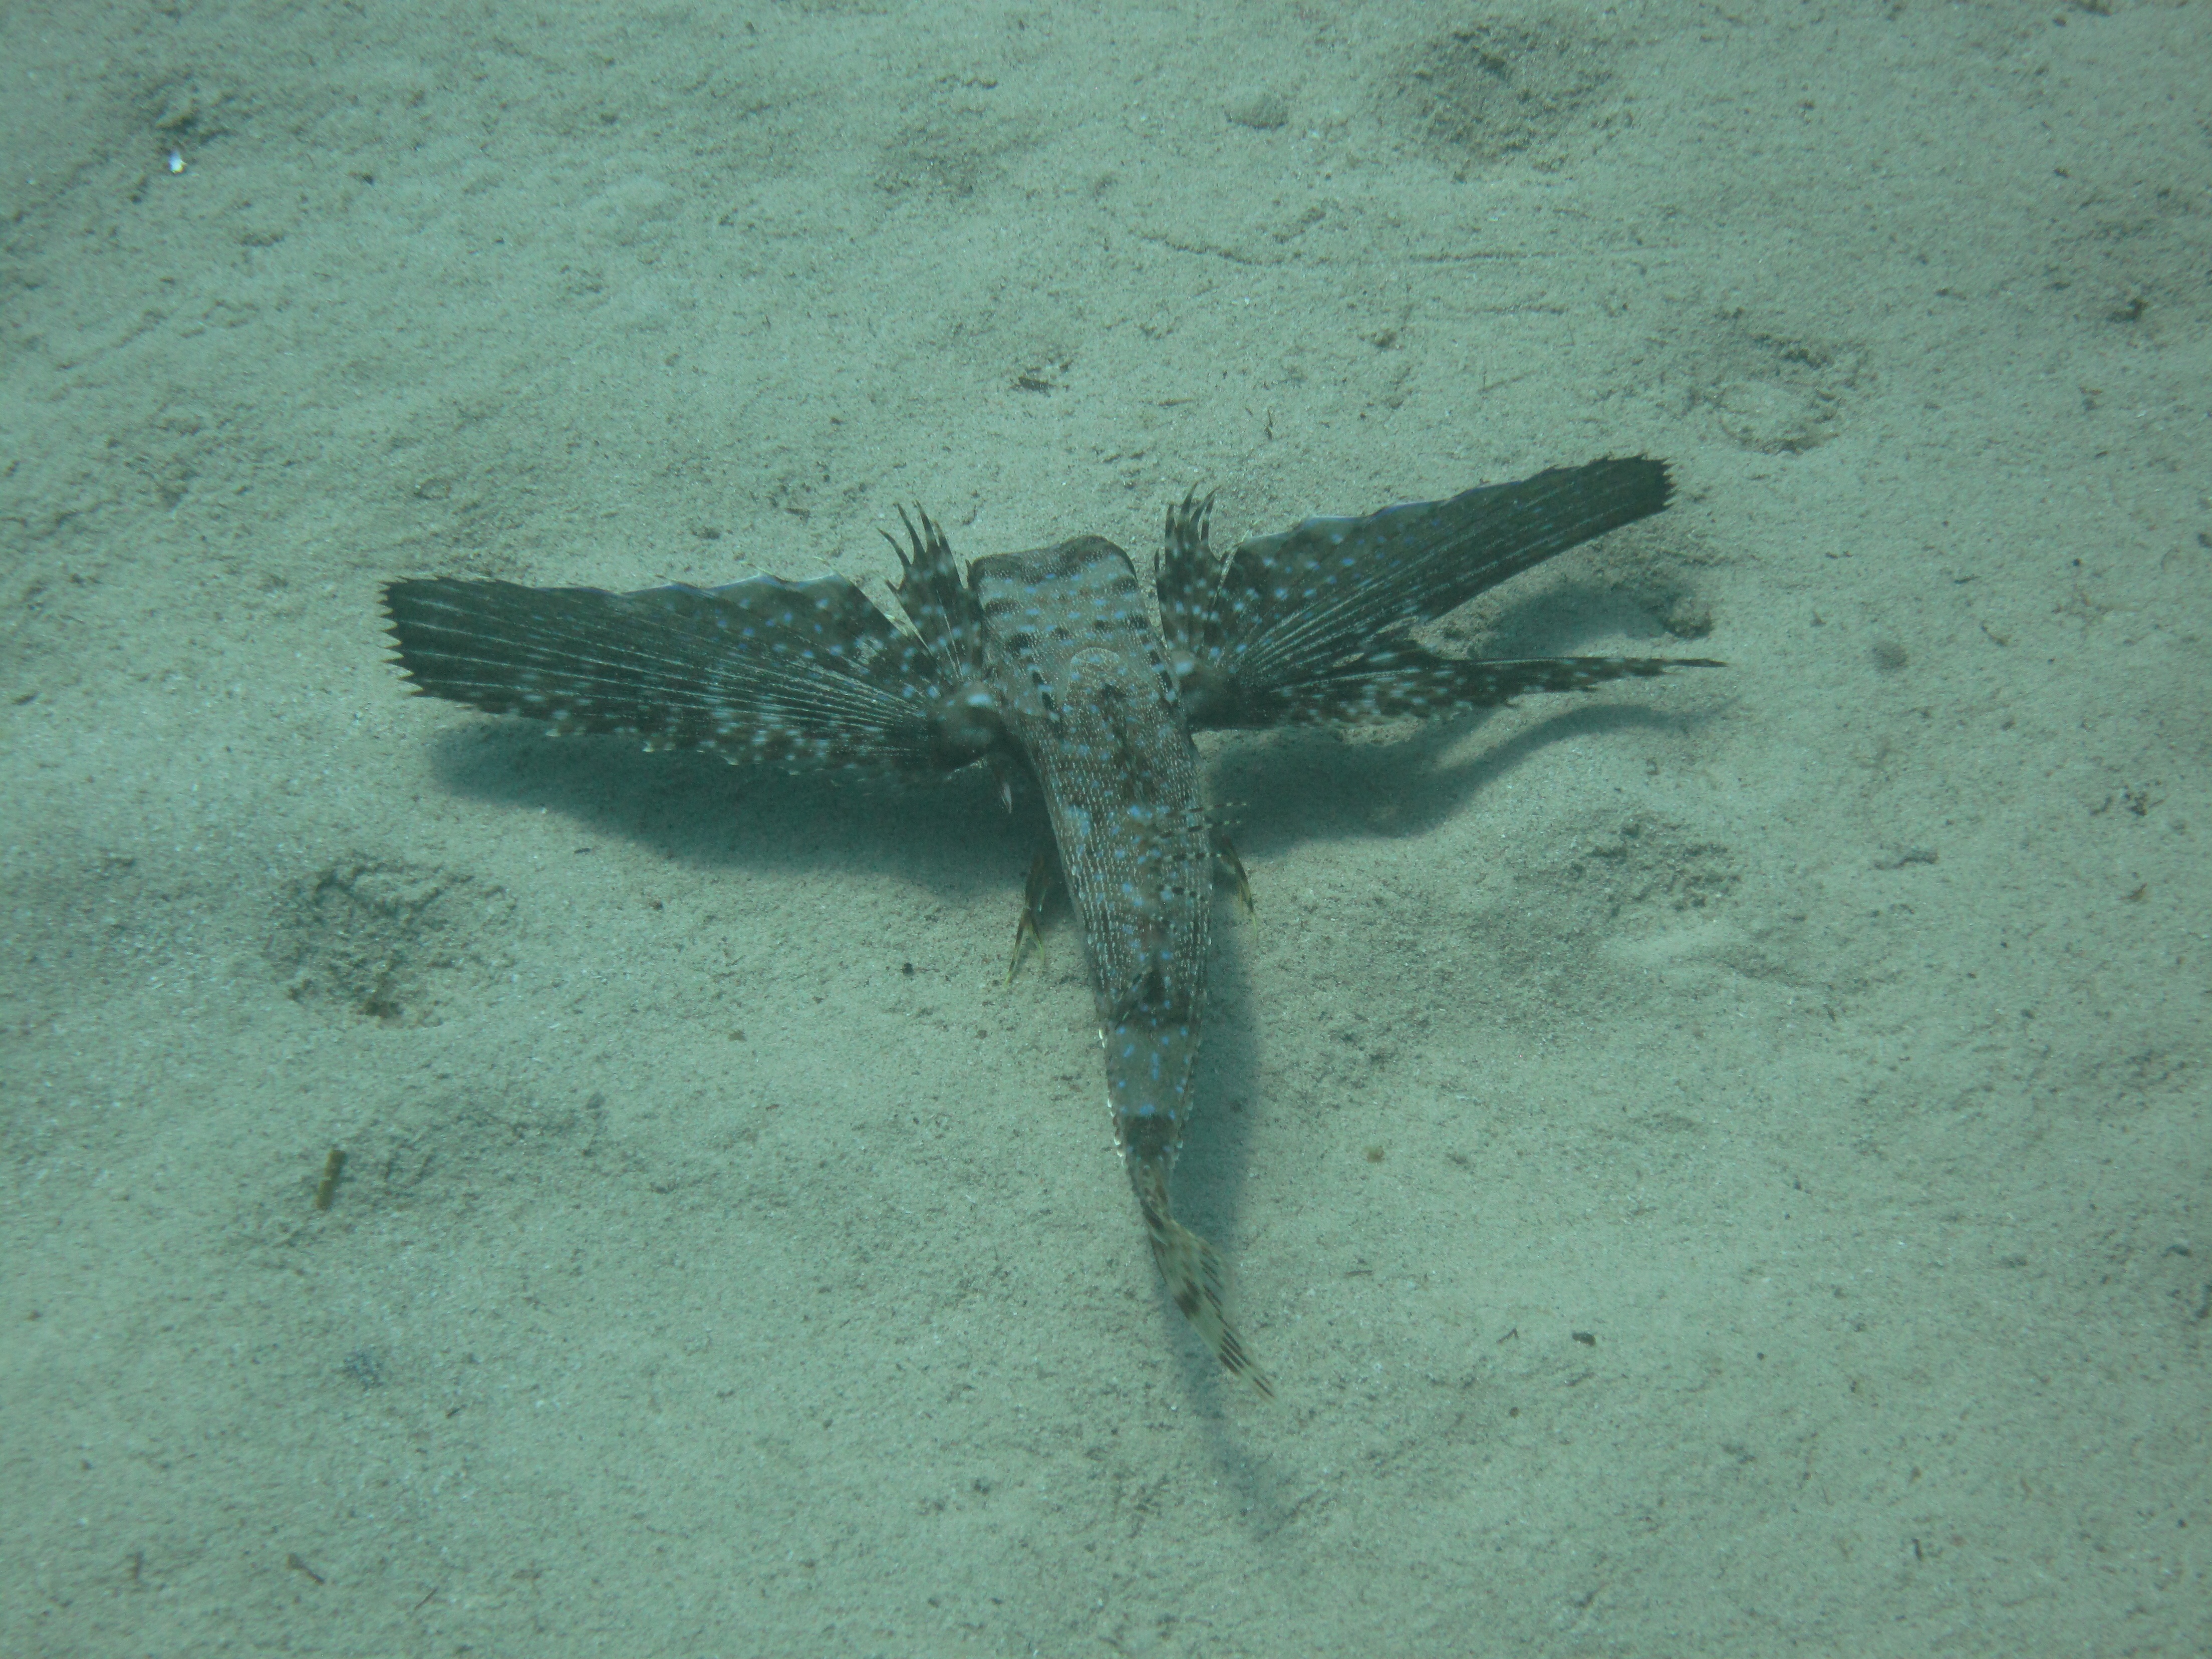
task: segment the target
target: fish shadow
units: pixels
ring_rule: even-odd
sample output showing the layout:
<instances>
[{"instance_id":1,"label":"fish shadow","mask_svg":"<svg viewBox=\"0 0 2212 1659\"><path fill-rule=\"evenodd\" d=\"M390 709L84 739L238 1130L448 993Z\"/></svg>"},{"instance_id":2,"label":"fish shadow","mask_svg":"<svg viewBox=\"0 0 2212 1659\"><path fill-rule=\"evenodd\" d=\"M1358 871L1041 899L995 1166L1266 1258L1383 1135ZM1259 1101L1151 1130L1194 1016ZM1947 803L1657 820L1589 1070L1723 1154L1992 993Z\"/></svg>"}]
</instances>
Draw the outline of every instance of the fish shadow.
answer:
<instances>
[{"instance_id":1,"label":"fish shadow","mask_svg":"<svg viewBox=\"0 0 2212 1659\"><path fill-rule=\"evenodd\" d=\"M1474 755L1449 760L1445 757L1496 713L1489 710L1419 729L1398 743L1347 743L1324 732L1277 734L1216 763L1216 796L1234 803L1230 819L1238 847L1257 859L1273 858L1309 842L1407 837L1437 827L1467 808L1476 798L1553 745L1579 737L1648 731L1681 734L1712 717L1704 714L1670 714L1619 704L1565 710Z\"/></svg>"},{"instance_id":2,"label":"fish shadow","mask_svg":"<svg viewBox=\"0 0 2212 1659\"><path fill-rule=\"evenodd\" d=\"M890 873L944 898L1019 881L1035 850L1050 837L1035 787L1018 787L1010 814L988 770L978 765L939 781L855 780L729 764L701 751L643 752L634 739L592 735L550 740L533 723L499 720L451 728L430 740L429 766L440 786L454 797L500 806L562 812L590 840L623 836L678 863L701 869ZM1239 843L1255 853L1272 853L1305 841L1406 834L1434 826L1548 745L1573 737L1648 729L1682 732L1711 714L1660 711L1601 690L1548 695L1561 709L1494 748L1453 763L1443 757L1498 712L1491 709L1413 726L1401 742L1348 742L1322 727L1225 733L1207 740L1211 799L1231 802ZM1474 655L1501 659L1571 654L1581 640L1651 630L1649 613L1605 591L1552 591L1500 613ZM1388 828L1377 830L1375 803L1391 801Z\"/></svg>"},{"instance_id":3,"label":"fish shadow","mask_svg":"<svg viewBox=\"0 0 2212 1659\"><path fill-rule=\"evenodd\" d=\"M535 725L503 721L453 728L431 740L428 763L439 787L453 797L496 807L556 812L574 823L582 847L619 838L643 847L673 863L702 871L888 875L947 901L1005 888L1016 894L1030 858L1048 831L1040 803L1018 793L1013 813L1005 810L990 775L981 768L915 784L872 780L856 781L729 764L699 751L644 752L633 739L592 736L550 739Z\"/></svg>"},{"instance_id":4,"label":"fish shadow","mask_svg":"<svg viewBox=\"0 0 2212 1659\"><path fill-rule=\"evenodd\" d=\"M1651 707L1647 682L1625 680L1582 692L1526 694L1519 705L1549 710L1509 738L1472 754L1447 758L1503 711L1490 708L1406 727L1398 740L1351 740L1324 726L1228 734L1210 747L1211 797L1227 803L1237 845L1258 858L1272 857L1306 842L1407 837L1435 828L1467 808L1476 797L1557 744L1574 738L1656 731L1676 736L1700 729L1718 716L1717 669L1683 669L1662 682L1680 693L1668 707ZM1613 592L1556 588L1503 611L1468 656L1501 661L1576 654L1594 640L1631 636L1633 645L1608 655L1702 656L1702 647L1660 632L1648 612Z\"/></svg>"},{"instance_id":5,"label":"fish shadow","mask_svg":"<svg viewBox=\"0 0 2212 1659\"><path fill-rule=\"evenodd\" d=\"M429 770L449 796L502 808L557 812L576 823L580 850L618 836L692 869L889 876L947 901L1016 895L1031 855L1049 841L1049 827L1035 789L1018 790L1011 814L985 768L925 782L853 781L729 764L699 752L643 753L633 740L597 736L551 740L524 721L458 726L429 740ZM1221 734L1206 744L1210 799L1230 801L1239 846L1259 858L1307 842L1402 837L1438 825L1550 745L1572 738L1657 730L1676 734L1717 717L1710 691L1688 710L1658 710L1599 691L1550 696L1559 710L1468 757L1446 758L1498 712L1490 709L1413 727L1400 742L1347 742L1322 729ZM1251 1002L1242 915L1225 893L1218 900L1207 1028L1197 1083L1200 1103L1176 1174L1177 1213L1233 1261L1246 1243L1237 1224L1263 1103L1258 1098L1264 1024ZM1504 613L1474 655L1500 659L1571 654L1583 640L1641 631L1610 594L1563 605L1557 592ZM1222 1372L1158 1284L1157 1304L1193 1398L1250 1386ZM1257 1498L1273 1490L1273 1460L1236 1450L1225 1417L1210 1430L1217 1456ZM1048 930L1072 921L1063 894L1048 908Z\"/></svg>"}]
</instances>

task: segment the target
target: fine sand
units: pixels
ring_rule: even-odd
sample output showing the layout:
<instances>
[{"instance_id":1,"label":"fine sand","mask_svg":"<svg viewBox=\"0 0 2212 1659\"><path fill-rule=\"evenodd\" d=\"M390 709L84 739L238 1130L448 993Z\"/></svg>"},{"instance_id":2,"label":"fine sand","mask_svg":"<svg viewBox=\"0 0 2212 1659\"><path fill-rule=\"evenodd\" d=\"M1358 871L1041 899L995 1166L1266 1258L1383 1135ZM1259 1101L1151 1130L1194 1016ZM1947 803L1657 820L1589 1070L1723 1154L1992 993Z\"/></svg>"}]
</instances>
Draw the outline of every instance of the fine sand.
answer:
<instances>
[{"instance_id":1,"label":"fine sand","mask_svg":"<svg viewBox=\"0 0 2212 1659\"><path fill-rule=\"evenodd\" d=\"M2212 830L2212 15L2203 3L1698 5L1641 6L18 5L5 12L0 967L0 1653L118 1655L2197 1655L2212 1626L2206 834ZM1040 813L975 772L918 791L751 772L410 699L387 655L379 583L435 574L617 588L843 571L881 595L898 504L924 506L967 556L1100 533L1148 563L1169 502L1217 487L1216 544L1599 456L1668 459L1674 507L1485 597L1443 630L1456 650L1717 656L1729 665L1416 729L1206 739L1257 902L1220 895L1201 1114L1176 1180L1183 1213L1221 1245L1273 1403L1217 1370L1159 1289L1110 1137L1080 933L1056 900L1040 960L1006 971Z\"/></svg>"}]
</instances>

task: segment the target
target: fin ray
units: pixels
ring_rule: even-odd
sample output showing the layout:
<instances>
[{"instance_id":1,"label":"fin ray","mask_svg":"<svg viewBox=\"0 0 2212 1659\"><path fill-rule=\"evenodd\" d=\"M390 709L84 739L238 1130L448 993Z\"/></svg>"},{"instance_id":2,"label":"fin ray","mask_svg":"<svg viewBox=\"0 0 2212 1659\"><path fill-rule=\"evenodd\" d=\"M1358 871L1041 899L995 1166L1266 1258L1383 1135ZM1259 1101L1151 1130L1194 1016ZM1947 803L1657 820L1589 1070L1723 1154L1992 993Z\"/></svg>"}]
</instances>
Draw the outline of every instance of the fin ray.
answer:
<instances>
[{"instance_id":1,"label":"fin ray","mask_svg":"<svg viewBox=\"0 0 2212 1659\"><path fill-rule=\"evenodd\" d=\"M1243 542L1207 580L1207 503L1188 498L1170 514L1167 548L1157 584L1164 628L1176 654L1187 715L1194 729L1274 725L1302 701L1291 689L1375 672L1370 661L1380 653L1406 654L1409 629L1442 617L1486 590L1577 544L1664 509L1674 489L1666 463L1642 457L1600 459L1578 467L1550 469L1520 481L1474 488L1446 500L1405 504L1358 518L1310 518L1291 531Z\"/></svg>"},{"instance_id":2,"label":"fin ray","mask_svg":"<svg viewBox=\"0 0 2212 1659\"><path fill-rule=\"evenodd\" d=\"M1169 1201L1165 1164L1159 1158L1133 1152L1130 1167L1154 1261L1174 1302L1226 1371L1250 1382L1264 1397L1273 1398L1273 1382L1251 1358L1227 1312L1224 1271L1218 1255L1208 1243L1175 1219Z\"/></svg>"},{"instance_id":3,"label":"fin ray","mask_svg":"<svg viewBox=\"0 0 2212 1659\"><path fill-rule=\"evenodd\" d=\"M842 768L908 775L944 772L980 757L924 642L899 630L860 590L841 577L795 583L767 576L712 589L674 586L627 593L576 587L533 588L501 581L445 578L390 582L383 595L401 666L419 690L482 709L542 720L556 732L591 732L638 736L651 748L700 747L733 761L763 761L795 769Z\"/></svg>"}]
</instances>

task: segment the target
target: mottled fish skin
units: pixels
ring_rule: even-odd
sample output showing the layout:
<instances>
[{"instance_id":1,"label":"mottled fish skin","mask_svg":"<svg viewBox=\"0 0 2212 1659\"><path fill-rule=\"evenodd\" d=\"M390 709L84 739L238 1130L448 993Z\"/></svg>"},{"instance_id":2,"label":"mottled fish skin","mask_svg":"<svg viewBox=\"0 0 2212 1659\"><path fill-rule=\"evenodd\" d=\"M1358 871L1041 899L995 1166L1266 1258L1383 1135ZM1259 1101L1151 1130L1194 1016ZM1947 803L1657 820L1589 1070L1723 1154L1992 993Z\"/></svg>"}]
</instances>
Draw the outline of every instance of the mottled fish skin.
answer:
<instances>
[{"instance_id":1,"label":"mottled fish skin","mask_svg":"<svg viewBox=\"0 0 2212 1659\"><path fill-rule=\"evenodd\" d=\"M1006 787L1025 773L1042 792L1092 967L1113 1122L1159 1270L1177 1304L1227 1370L1273 1393L1227 1316L1218 1256L1174 1218L1168 1183L1192 1110L1209 949L1213 860L1227 849L1202 800L1193 731L1430 717L1504 702L1528 691L1581 690L1711 660L1565 657L1503 662L1443 659L1418 644L1411 630L1557 552L1664 508L1673 488L1664 463L1639 458L1602 460L1353 519L1310 519L1292 531L1247 541L1217 564L1209 545L1211 496L1171 507L1155 581L1157 626L1126 554L1095 536L978 560L963 573L938 525L906 520L896 597L903 629L842 577L797 583L764 577L708 589L675 586L629 593L444 578L390 582L383 593L401 665L417 690L492 712L538 719L551 731L630 734L653 748L696 746L738 761L919 779L988 763Z\"/></svg>"},{"instance_id":2,"label":"mottled fish skin","mask_svg":"<svg viewBox=\"0 0 2212 1659\"><path fill-rule=\"evenodd\" d=\"M1053 827L1065 883L1083 924L1104 1047L1109 1110L1157 1263L1174 1299L1225 1367L1272 1393L1226 1315L1220 1263L1212 1248L1174 1219L1168 1180L1191 1115L1210 941L1214 837L1200 798L1197 754L1134 570L1123 550L1098 538L1079 538L1041 550L975 560L970 575L983 615L988 666L1008 728L1034 768Z\"/></svg>"}]
</instances>

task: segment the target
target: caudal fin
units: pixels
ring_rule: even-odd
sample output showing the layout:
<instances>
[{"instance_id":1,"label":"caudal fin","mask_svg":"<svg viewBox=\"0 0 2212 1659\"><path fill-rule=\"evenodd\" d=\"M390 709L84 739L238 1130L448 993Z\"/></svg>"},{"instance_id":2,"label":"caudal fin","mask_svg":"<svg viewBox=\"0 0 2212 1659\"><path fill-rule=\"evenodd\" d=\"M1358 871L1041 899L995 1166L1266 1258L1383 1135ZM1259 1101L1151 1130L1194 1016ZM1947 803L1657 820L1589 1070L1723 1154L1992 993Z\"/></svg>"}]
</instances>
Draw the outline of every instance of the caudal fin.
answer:
<instances>
[{"instance_id":1,"label":"caudal fin","mask_svg":"<svg viewBox=\"0 0 2212 1659\"><path fill-rule=\"evenodd\" d=\"M1165 1170L1157 1160L1132 1158L1133 1177L1154 1259L1173 1299L1227 1371L1249 1380L1264 1396L1273 1397L1270 1380L1252 1361L1226 1312L1223 1270L1218 1255L1206 1242L1174 1219L1169 1200Z\"/></svg>"}]
</instances>

